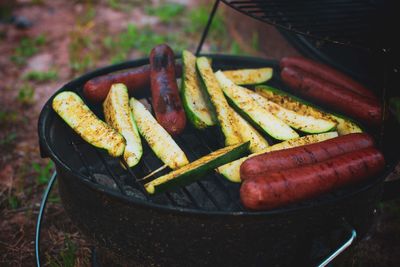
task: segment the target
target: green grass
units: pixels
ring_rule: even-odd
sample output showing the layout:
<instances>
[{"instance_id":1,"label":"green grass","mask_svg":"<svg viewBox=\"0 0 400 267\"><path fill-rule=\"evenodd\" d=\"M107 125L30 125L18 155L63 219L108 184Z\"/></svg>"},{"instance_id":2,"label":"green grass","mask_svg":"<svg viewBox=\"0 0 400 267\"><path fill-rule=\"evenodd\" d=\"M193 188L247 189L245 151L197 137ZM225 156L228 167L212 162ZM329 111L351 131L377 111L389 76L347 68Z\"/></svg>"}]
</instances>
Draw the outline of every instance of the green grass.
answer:
<instances>
[{"instance_id":1,"label":"green grass","mask_svg":"<svg viewBox=\"0 0 400 267\"><path fill-rule=\"evenodd\" d=\"M237 42L233 41L231 44L230 50L230 54L237 55L244 55L245 53L241 48L239 44Z\"/></svg>"},{"instance_id":2,"label":"green grass","mask_svg":"<svg viewBox=\"0 0 400 267\"><path fill-rule=\"evenodd\" d=\"M11 124L18 122L21 120L21 115L19 112L15 111L11 111L5 110L7 111L0 111L0 125Z\"/></svg>"},{"instance_id":3,"label":"green grass","mask_svg":"<svg viewBox=\"0 0 400 267\"><path fill-rule=\"evenodd\" d=\"M58 78L58 75L57 71L53 70L48 70L50 71L31 71L27 73L23 76L23 79L26 80L42 82L48 81L55 80Z\"/></svg>"},{"instance_id":4,"label":"green grass","mask_svg":"<svg viewBox=\"0 0 400 267\"><path fill-rule=\"evenodd\" d=\"M46 184L50 178L51 173L54 168L54 165L52 161L50 161L46 164L48 165L43 166L37 163L32 163L32 167L36 173L37 175L36 180L39 185Z\"/></svg>"},{"instance_id":5,"label":"green grass","mask_svg":"<svg viewBox=\"0 0 400 267\"><path fill-rule=\"evenodd\" d=\"M167 42L167 38L164 36L157 33L150 28L146 27L142 29L138 29L135 25L129 23L125 31L114 37L108 37L103 40L103 45L109 53L109 54L114 55L111 59L112 64L127 60L128 60L129 52L134 49L140 51L144 55L148 55L153 47L159 44Z\"/></svg>"},{"instance_id":6,"label":"green grass","mask_svg":"<svg viewBox=\"0 0 400 267\"><path fill-rule=\"evenodd\" d=\"M5 137L0 140L0 147L11 145L16 139L17 137L17 133L13 132L9 133L5 136Z\"/></svg>"},{"instance_id":7,"label":"green grass","mask_svg":"<svg viewBox=\"0 0 400 267\"><path fill-rule=\"evenodd\" d=\"M185 23L184 27L184 31L188 33L195 33L203 31L207 23L210 12L210 7L200 6L193 9L188 13L187 17L189 21ZM222 17L220 13L216 13L214 17L209 31L210 35L218 38L219 39L223 39L226 34L226 28Z\"/></svg>"},{"instance_id":8,"label":"green grass","mask_svg":"<svg viewBox=\"0 0 400 267\"><path fill-rule=\"evenodd\" d=\"M69 236L67 236L64 241L64 248L57 257L53 258L51 258L47 253L47 264L52 267L74 267L77 256L78 246L72 241L71 240Z\"/></svg>"},{"instance_id":9,"label":"green grass","mask_svg":"<svg viewBox=\"0 0 400 267\"><path fill-rule=\"evenodd\" d=\"M29 105L33 103L34 99L34 92L35 94L33 87L28 83L24 83L19 90L17 97L17 101L22 104L25 105Z\"/></svg>"},{"instance_id":10,"label":"green grass","mask_svg":"<svg viewBox=\"0 0 400 267\"><path fill-rule=\"evenodd\" d=\"M27 59L35 54L39 51L39 47L44 45L46 42L46 37L42 34L34 38L30 38L26 37L22 39L16 48L12 56L11 55L11 60L18 65L22 65L25 64Z\"/></svg>"},{"instance_id":11,"label":"green grass","mask_svg":"<svg viewBox=\"0 0 400 267\"><path fill-rule=\"evenodd\" d=\"M11 209L16 209L20 206L20 202L18 198L14 195L12 195L8 197L8 203Z\"/></svg>"},{"instance_id":12,"label":"green grass","mask_svg":"<svg viewBox=\"0 0 400 267\"><path fill-rule=\"evenodd\" d=\"M72 70L78 72L82 72L93 66L94 63L97 57L98 52L96 47L93 44L92 38L89 36L85 36L78 32L71 32L71 41L69 45L69 56L70 66Z\"/></svg>"},{"instance_id":13,"label":"green grass","mask_svg":"<svg viewBox=\"0 0 400 267\"><path fill-rule=\"evenodd\" d=\"M145 12L149 15L153 16L157 16L160 20L161 22L165 23L177 20L176 16L178 16L185 10L185 6L181 4L175 3L165 3L155 7L151 6L146 6L145 8Z\"/></svg>"}]
</instances>

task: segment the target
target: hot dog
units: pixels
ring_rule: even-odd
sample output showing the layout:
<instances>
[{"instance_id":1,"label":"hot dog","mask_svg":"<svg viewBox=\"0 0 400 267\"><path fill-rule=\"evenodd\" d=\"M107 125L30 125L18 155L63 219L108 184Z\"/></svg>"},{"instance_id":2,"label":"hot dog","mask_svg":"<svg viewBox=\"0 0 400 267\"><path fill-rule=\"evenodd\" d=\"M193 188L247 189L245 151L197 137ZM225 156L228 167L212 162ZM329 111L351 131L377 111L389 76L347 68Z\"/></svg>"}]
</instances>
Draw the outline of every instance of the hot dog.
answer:
<instances>
[{"instance_id":1,"label":"hot dog","mask_svg":"<svg viewBox=\"0 0 400 267\"><path fill-rule=\"evenodd\" d=\"M150 79L153 108L158 122L172 135L177 135L182 132L186 124L186 117L182 106L176 81L174 59L174 55L172 49L164 44L163 45L159 45L153 48L150 54Z\"/></svg>"},{"instance_id":2,"label":"hot dog","mask_svg":"<svg viewBox=\"0 0 400 267\"><path fill-rule=\"evenodd\" d=\"M293 148L265 153L248 159L240 166L240 176L242 181L255 178L260 176L264 176L272 172L298 167L304 165L323 161L333 157L357 150L374 146L374 141L369 135L362 133L356 133L342 136L321 142Z\"/></svg>"},{"instance_id":3,"label":"hot dog","mask_svg":"<svg viewBox=\"0 0 400 267\"><path fill-rule=\"evenodd\" d=\"M285 67L281 72L281 77L284 82L293 89L302 95L322 104L329 106L331 108L344 113L371 126L374 126L379 124L381 120L381 108L378 101L367 97L362 96L354 92L324 80L295 67Z\"/></svg>"},{"instance_id":4,"label":"hot dog","mask_svg":"<svg viewBox=\"0 0 400 267\"><path fill-rule=\"evenodd\" d=\"M85 98L92 102L96 103L100 103L104 101L107 96L112 84L117 83L122 83L126 85L128 89L130 95L147 89L150 87L150 65L144 65L127 71L100 76L92 79L86 82L84 86L83 91ZM181 64L176 64L175 68L177 76L180 77L181 75Z\"/></svg>"},{"instance_id":5,"label":"hot dog","mask_svg":"<svg viewBox=\"0 0 400 267\"><path fill-rule=\"evenodd\" d=\"M275 172L269 174L258 178L244 181L241 186L240 193L241 201L246 208L256 210L270 209L282 206L314 197L346 185L352 184L371 177L379 173L384 167L384 159L382 154L374 148L367 148L335 157L323 162L307 165L297 168Z\"/></svg>"},{"instance_id":6,"label":"hot dog","mask_svg":"<svg viewBox=\"0 0 400 267\"><path fill-rule=\"evenodd\" d=\"M301 69L304 71L319 77L320 78L334 84L341 86L357 93L363 96L373 98L371 99L376 99L376 96L368 89L359 83L355 81L346 75L326 65L298 56L294 56L292 57L285 57L281 59L280 64L281 68L289 67L293 67Z\"/></svg>"}]
</instances>

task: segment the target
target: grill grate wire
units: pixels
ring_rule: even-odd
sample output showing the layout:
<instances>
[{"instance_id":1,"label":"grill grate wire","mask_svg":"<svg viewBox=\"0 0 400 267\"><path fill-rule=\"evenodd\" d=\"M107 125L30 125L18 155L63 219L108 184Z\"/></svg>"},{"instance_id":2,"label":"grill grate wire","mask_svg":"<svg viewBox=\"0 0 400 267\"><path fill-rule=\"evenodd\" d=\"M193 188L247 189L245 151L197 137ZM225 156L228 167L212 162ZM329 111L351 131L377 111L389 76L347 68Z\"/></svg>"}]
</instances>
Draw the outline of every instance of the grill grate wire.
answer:
<instances>
[{"instance_id":1,"label":"grill grate wire","mask_svg":"<svg viewBox=\"0 0 400 267\"><path fill-rule=\"evenodd\" d=\"M200 180L193 183L170 192L166 192L155 196L151 196L146 193L143 186L143 181L139 181L139 178L157 168L150 166L152 161L156 155L149 156L153 153L145 144L144 155L140 164L132 168L127 168L126 162L121 162L124 166L123 171L119 174L115 167L117 159L113 159L104 152L82 141L75 141L71 139L69 143L77 154L82 166L91 182L101 185L96 179L91 167L85 151L92 150L97 159L91 159L101 163L102 170L96 170L108 177L115 183L117 191L126 197L132 197L127 191L129 189L139 190L141 194L140 198L144 198L149 202L165 204L174 207L183 207L204 210L226 211L237 210L245 210L236 197L232 196L231 188L227 187L222 179L226 179L215 173L206 177L205 180ZM182 147L190 158L196 159L215 150L210 147L204 139L209 138L209 134L202 135L193 129L185 130L184 137L179 137L175 138L176 142ZM201 153L184 138L193 140L195 138L203 148ZM168 171L164 171L155 176L159 176ZM130 178L129 185L125 180Z\"/></svg>"},{"instance_id":2,"label":"grill grate wire","mask_svg":"<svg viewBox=\"0 0 400 267\"><path fill-rule=\"evenodd\" d=\"M379 34L377 24L382 22L384 1L358 0L354 1L344 0L311 0L303 1L281 0L244 0L240 1L228 0L221 0L222 2L236 10L256 19L273 25L283 29L292 31L313 38L356 47L369 50L379 48L377 44L371 43L376 39L376 34Z\"/></svg>"}]
</instances>

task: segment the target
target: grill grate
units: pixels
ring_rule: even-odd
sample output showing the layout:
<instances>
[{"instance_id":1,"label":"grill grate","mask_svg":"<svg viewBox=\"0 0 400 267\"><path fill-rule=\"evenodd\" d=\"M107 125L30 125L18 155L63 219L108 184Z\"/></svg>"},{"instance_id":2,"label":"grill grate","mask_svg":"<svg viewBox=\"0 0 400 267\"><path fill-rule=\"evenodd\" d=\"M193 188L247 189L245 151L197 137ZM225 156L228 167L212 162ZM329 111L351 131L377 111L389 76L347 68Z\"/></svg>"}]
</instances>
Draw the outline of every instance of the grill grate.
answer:
<instances>
[{"instance_id":1,"label":"grill grate","mask_svg":"<svg viewBox=\"0 0 400 267\"><path fill-rule=\"evenodd\" d=\"M202 180L178 189L172 192L167 192L153 196L144 193L143 182L137 181L143 176L162 165L145 142L143 142L144 153L143 158L139 164L133 168L122 167L118 159L111 158L105 152L86 143L73 133L71 133L74 137L69 142L78 156L82 166L81 172L85 173L91 182L116 190L121 194L130 197L146 200L150 202L176 207L180 207L214 211L245 211L240 203L238 193L239 186L223 180L224 178L217 174L213 174ZM222 144L214 137L217 136L216 129L207 130L200 135L195 129L188 127L180 137L174 139L185 152L191 161L211 152L215 150L212 146L222 147ZM95 166L91 166L88 159L89 157L95 162L100 163ZM168 172L170 170L162 170L156 177ZM212 137L216 142L210 142ZM207 142L212 143L211 147Z\"/></svg>"},{"instance_id":2,"label":"grill grate","mask_svg":"<svg viewBox=\"0 0 400 267\"><path fill-rule=\"evenodd\" d=\"M377 24L382 22L382 14L384 1L358 0L354 1L344 0L311 0L303 1L281 0L244 0L240 1L228 0L221 0L226 4L240 12L259 20L296 33L322 40L367 49L376 48L380 45L371 41L377 41L376 34L379 34L378 29L382 29Z\"/></svg>"}]
</instances>

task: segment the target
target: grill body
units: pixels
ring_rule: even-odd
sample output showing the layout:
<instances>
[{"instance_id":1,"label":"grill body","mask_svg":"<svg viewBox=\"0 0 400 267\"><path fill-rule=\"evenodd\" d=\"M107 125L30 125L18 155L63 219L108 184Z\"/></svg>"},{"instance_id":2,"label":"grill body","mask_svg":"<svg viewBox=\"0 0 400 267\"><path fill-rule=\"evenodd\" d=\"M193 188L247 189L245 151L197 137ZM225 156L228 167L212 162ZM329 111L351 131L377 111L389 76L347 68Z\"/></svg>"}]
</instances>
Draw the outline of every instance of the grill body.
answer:
<instances>
[{"instance_id":1,"label":"grill body","mask_svg":"<svg viewBox=\"0 0 400 267\"><path fill-rule=\"evenodd\" d=\"M51 110L51 97L42 111L39 121L39 138L42 156L51 158L55 163L59 178L59 189L63 205L67 213L85 235L100 247L108 250L118 263L136 266L275 266L305 265L311 250L311 240L338 226L342 218L352 225L362 236L371 225L375 207L382 191L384 175L375 178L353 187L346 188L310 201L266 212L248 212L241 207L238 193L239 185L231 183L213 173L196 184L187 186L174 193L148 198L140 193L140 187L134 182L135 174L139 178L143 173L129 172L120 167L118 160L112 159L100 151L85 143L66 126L64 122ZM214 133L195 133L190 128L183 133L189 140L179 140L178 144L185 146L194 146L196 138L202 140L197 147L183 147L191 161L222 144L217 138L210 138ZM276 73L272 84L284 88L280 83L276 62L244 57L226 56L213 56L214 67L223 69L252 67L271 66L275 68ZM93 77L115 71L146 64L147 60L143 59L104 68L80 77L59 90L73 90L80 94L84 83ZM148 172L157 167L157 160L145 157L150 154L149 149L144 147L144 166L138 167ZM100 116L100 106L90 106ZM390 154L387 171L391 171L392 165ZM391 132L395 138L397 132Z\"/></svg>"}]
</instances>

